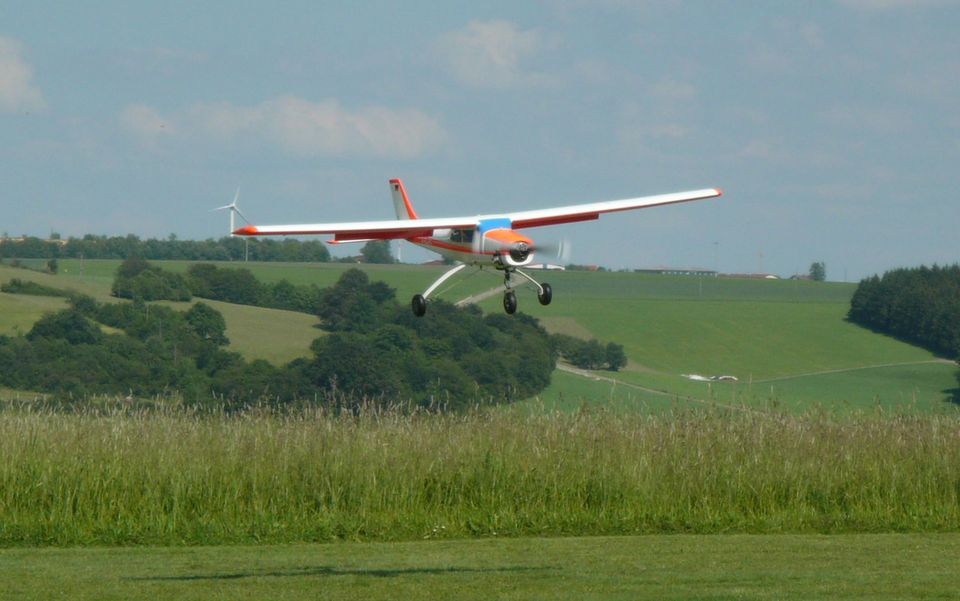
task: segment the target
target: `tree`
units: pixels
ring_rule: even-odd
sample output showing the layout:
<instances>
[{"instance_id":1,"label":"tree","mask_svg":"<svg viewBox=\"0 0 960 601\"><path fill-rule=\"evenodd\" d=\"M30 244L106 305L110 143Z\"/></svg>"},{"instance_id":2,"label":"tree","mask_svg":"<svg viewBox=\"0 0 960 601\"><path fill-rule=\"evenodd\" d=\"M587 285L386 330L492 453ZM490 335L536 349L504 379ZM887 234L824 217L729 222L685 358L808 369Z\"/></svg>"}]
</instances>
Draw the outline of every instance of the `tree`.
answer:
<instances>
[{"instance_id":1,"label":"tree","mask_svg":"<svg viewBox=\"0 0 960 601\"><path fill-rule=\"evenodd\" d=\"M138 275L145 270L149 269L150 265L146 260L138 256L130 256L124 260L118 268L116 274L116 278L132 278Z\"/></svg>"},{"instance_id":2,"label":"tree","mask_svg":"<svg viewBox=\"0 0 960 601\"><path fill-rule=\"evenodd\" d=\"M199 302L195 304L185 313L184 318L197 335L202 339L207 340L218 346L227 345L229 341L225 334L226 324L222 314L205 303Z\"/></svg>"},{"instance_id":3,"label":"tree","mask_svg":"<svg viewBox=\"0 0 960 601\"><path fill-rule=\"evenodd\" d=\"M627 363L627 358L622 345L611 342L606 345L606 360L608 367L611 371L618 371L621 367L625 367Z\"/></svg>"},{"instance_id":4,"label":"tree","mask_svg":"<svg viewBox=\"0 0 960 601\"><path fill-rule=\"evenodd\" d=\"M400 353L385 353L378 349L373 335L359 332L334 332L329 335L315 339L311 346L315 356L310 369L310 377L313 384L328 393L349 397L355 401L368 401L397 402L409 399L410 392L406 387L406 380L399 364Z\"/></svg>"},{"instance_id":5,"label":"tree","mask_svg":"<svg viewBox=\"0 0 960 601\"><path fill-rule=\"evenodd\" d=\"M848 319L863 326L892 335L948 357L955 357L960 351L960 265L941 267L935 265L931 268L925 267L887 271L882 277L874 276L861 281L851 300Z\"/></svg>"},{"instance_id":6,"label":"tree","mask_svg":"<svg viewBox=\"0 0 960 601\"><path fill-rule=\"evenodd\" d=\"M358 269L349 269L343 273L335 285L325 291L319 303L318 316L323 320L325 329L332 331L369 331L376 328L383 318L381 308L393 301L395 291L379 282L370 283L366 274Z\"/></svg>"},{"instance_id":7,"label":"tree","mask_svg":"<svg viewBox=\"0 0 960 601\"><path fill-rule=\"evenodd\" d=\"M821 262L815 262L811 264L809 272L810 278L815 281L826 281L826 267L824 262L820 261Z\"/></svg>"},{"instance_id":8,"label":"tree","mask_svg":"<svg viewBox=\"0 0 960 601\"><path fill-rule=\"evenodd\" d=\"M590 369L599 369L605 364L606 358L606 349L598 340L592 339L585 344L580 351L580 360L579 365Z\"/></svg>"},{"instance_id":9,"label":"tree","mask_svg":"<svg viewBox=\"0 0 960 601\"><path fill-rule=\"evenodd\" d=\"M95 344L101 341L104 335L99 327L89 321L78 311L74 309L67 309L55 313L46 315L36 322L27 335L28 340L35 340L40 338L61 339L72 345L83 344Z\"/></svg>"},{"instance_id":10,"label":"tree","mask_svg":"<svg viewBox=\"0 0 960 601\"><path fill-rule=\"evenodd\" d=\"M371 240L364 245L360 252L365 263L372 264L391 264L396 262L392 254L390 248L389 241L385 240Z\"/></svg>"},{"instance_id":11,"label":"tree","mask_svg":"<svg viewBox=\"0 0 960 601\"><path fill-rule=\"evenodd\" d=\"M120 298L140 298L147 301L156 300L165 300L186 301L192 299L191 291L186 279L182 275L164 271L157 267L150 265L146 260L130 257L117 269L117 275L112 286L112 294Z\"/></svg>"}]
</instances>

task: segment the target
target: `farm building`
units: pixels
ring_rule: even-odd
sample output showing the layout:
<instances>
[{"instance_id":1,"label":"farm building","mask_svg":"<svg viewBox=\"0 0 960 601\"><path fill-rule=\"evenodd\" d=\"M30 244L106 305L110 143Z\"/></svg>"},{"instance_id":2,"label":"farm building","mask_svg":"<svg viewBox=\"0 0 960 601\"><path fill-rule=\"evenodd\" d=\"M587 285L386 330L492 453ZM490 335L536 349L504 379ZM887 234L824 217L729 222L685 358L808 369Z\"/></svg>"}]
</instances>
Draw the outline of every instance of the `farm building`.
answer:
<instances>
[{"instance_id":1,"label":"farm building","mask_svg":"<svg viewBox=\"0 0 960 601\"><path fill-rule=\"evenodd\" d=\"M681 268L659 267L658 268L642 269L635 269L634 272L644 274L671 275L699 276L712 277L718 277L717 271L713 270L698 268Z\"/></svg>"}]
</instances>

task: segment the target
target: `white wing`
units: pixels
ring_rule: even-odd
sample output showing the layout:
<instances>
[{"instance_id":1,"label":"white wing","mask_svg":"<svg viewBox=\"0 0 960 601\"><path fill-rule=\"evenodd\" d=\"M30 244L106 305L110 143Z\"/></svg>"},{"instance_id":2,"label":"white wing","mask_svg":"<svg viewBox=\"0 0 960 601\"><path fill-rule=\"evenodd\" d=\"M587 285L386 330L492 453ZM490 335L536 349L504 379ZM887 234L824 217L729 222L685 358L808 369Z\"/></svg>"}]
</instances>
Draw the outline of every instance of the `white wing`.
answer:
<instances>
[{"instance_id":1,"label":"white wing","mask_svg":"<svg viewBox=\"0 0 960 601\"><path fill-rule=\"evenodd\" d=\"M644 197L494 215L442 218L282 225L248 225L234 230L233 234L244 236L334 234L334 241L356 241L363 240L409 238L432 235L435 229L473 229L486 219L509 219L513 228L519 229L597 219L603 213L644 208L717 197L722 194L721 190L712 188L692 191Z\"/></svg>"},{"instance_id":2,"label":"white wing","mask_svg":"<svg viewBox=\"0 0 960 601\"><path fill-rule=\"evenodd\" d=\"M512 227L517 229L597 219L603 213L630 210L718 197L722 195L721 190L712 188L692 191L610 201L512 213L505 215L512 221Z\"/></svg>"},{"instance_id":3,"label":"white wing","mask_svg":"<svg viewBox=\"0 0 960 601\"><path fill-rule=\"evenodd\" d=\"M407 238L432 235L435 229L457 228L470 229L476 227L478 220L476 216L471 217L397 220L304 224L278 225L250 225L236 229L233 233L237 235L252 236L275 235L302 235L335 234L335 241L357 241L362 240Z\"/></svg>"}]
</instances>

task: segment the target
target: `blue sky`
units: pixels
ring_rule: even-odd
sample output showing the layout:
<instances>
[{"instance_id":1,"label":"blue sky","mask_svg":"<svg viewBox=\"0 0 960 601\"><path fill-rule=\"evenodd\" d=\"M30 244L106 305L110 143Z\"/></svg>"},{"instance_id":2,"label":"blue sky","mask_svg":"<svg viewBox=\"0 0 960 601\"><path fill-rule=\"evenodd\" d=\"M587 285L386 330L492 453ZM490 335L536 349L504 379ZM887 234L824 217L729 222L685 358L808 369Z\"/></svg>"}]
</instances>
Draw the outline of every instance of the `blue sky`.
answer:
<instances>
[{"instance_id":1,"label":"blue sky","mask_svg":"<svg viewBox=\"0 0 960 601\"><path fill-rule=\"evenodd\" d=\"M244 213L262 224L392 218L387 178L402 177L421 216L440 216L538 208L716 186L726 191L722 199L613 215L588 223L529 231L537 239L570 239L574 261L615 267L698 266L730 271L806 272L813 261L826 261L829 279L852 281L893 267L960 261L960 2L929 0L837 0L812 3L546 0L539 2L442 3L184 2L2 3L0 12L0 230L11 235L135 234L144 237L208 238L225 234L227 218L208 209L228 202L239 184ZM404 259L428 259L407 247Z\"/></svg>"}]
</instances>

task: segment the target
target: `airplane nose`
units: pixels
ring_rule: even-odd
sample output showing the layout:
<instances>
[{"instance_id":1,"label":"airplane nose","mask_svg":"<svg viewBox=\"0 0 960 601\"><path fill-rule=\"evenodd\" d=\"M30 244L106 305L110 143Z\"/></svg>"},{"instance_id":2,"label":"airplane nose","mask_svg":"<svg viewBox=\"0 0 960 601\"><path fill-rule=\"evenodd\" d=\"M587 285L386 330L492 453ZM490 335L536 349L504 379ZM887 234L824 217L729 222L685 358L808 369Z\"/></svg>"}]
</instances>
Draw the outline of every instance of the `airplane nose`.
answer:
<instances>
[{"instance_id":1,"label":"airplane nose","mask_svg":"<svg viewBox=\"0 0 960 601\"><path fill-rule=\"evenodd\" d=\"M511 257L515 262L520 263L525 262L530 252L529 246L526 242L520 241L513 244L509 252Z\"/></svg>"}]
</instances>

